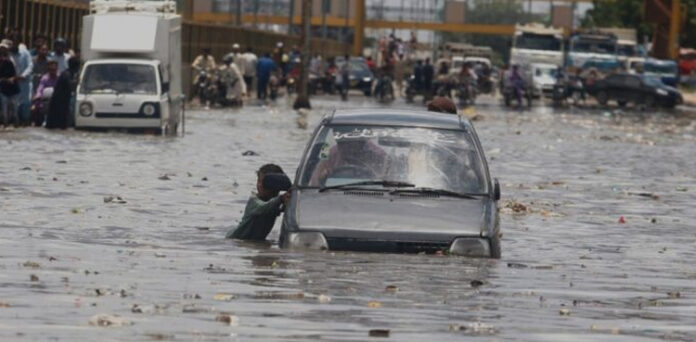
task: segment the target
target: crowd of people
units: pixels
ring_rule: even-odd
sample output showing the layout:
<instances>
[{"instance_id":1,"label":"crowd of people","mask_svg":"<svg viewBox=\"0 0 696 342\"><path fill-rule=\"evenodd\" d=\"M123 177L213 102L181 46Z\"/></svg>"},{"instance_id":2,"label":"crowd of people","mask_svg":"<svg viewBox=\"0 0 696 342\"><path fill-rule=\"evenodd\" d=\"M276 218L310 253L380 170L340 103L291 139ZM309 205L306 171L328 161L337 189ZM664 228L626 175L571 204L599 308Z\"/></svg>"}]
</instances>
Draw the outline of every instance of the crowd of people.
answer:
<instances>
[{"instance_id":1,"label":"crowd of people","mask_svg":"<svg viewBox=\"0 0 696 342\"><path fill-rule=\"evenodd\" d=\"M283 43L279 42L273 52L257 55L250 45L243 52L239 44L233 44L231 51L222 57L222 63L217 63L209 48L202 49L201 54L195 58L191 66L194 72L192 96L200 98L201 102L207 101L214 102L210 97L217 97L225 101L241 104L244 100L251 97L251 92L255 89L256 97L261 100L265 100L270 97L274 97L273 93L276 86L288 85L290 78L297 78L299 73L300 51L295 45L288 53ZM213 96L204 94L212 85L215 89Z\"/></svg>"},{"instance_id":2,"label":"crowd of people","mask_svg":"<svg viewBox=\"0 0 696 342\"><path fill-rule=\"evenodd\" d=\"M71 109L73 105L72 100L76 86L80 63L79 50L72 51L68 49L68 44L64 39L58 38L53 41L53 49L49 50L49 41L47 37L40 35L36 36L31 47L27 46L17 30L10 30L0 42L0 123L1 127L14 126L32 126L51 128L66 128L71 125Z\"/></svg>"}]
</instances>

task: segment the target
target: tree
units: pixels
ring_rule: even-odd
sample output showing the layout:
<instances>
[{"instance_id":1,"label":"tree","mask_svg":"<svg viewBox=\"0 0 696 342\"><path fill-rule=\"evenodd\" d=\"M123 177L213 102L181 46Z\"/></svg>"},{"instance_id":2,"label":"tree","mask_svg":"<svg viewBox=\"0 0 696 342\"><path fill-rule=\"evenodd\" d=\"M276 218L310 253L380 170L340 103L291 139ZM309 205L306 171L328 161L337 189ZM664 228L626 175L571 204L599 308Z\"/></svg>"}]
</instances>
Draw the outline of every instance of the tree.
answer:
<instances>
[{"instance_id":1,"label":"tree","mask_svg":"<svg viewBox=\"0 0 696 342\"><path fill-rule=\"evenodd\" d=\"M594 0L592 9L588 10L585 17L581 22L581 26L587 28L609 27L628 28L632 28L636 30L638 42L642 43L645 36L651 37L652 31L652 27L646 23L644 17L643 4L644 0Z\"/></svg>"}]
</instances>

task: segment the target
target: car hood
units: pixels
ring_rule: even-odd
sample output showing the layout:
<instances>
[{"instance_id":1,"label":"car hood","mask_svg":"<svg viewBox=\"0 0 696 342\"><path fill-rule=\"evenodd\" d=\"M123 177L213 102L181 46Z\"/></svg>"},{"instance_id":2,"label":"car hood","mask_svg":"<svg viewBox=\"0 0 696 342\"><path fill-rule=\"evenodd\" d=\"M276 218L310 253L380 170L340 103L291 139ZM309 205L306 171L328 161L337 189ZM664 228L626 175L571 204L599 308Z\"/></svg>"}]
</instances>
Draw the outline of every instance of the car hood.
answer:
<instances>
[{"instance_id":1,"label":"car hood","mask_svg":"<svg viewBox=\"0 0 696 342\"><path fill-rule=\"evenodd\" d=\"M315 192L298 192L295 204L295 215L298 227L302 230L320 230L328 237L341 237L392 238L394 233L399 234L447 237L481 235L486 223L486 207L489 203L490 199L464 199L447 197L409 196L392 195L375 191L345 191L337 190L323 193Z\"/></svg>"}]
</instances>

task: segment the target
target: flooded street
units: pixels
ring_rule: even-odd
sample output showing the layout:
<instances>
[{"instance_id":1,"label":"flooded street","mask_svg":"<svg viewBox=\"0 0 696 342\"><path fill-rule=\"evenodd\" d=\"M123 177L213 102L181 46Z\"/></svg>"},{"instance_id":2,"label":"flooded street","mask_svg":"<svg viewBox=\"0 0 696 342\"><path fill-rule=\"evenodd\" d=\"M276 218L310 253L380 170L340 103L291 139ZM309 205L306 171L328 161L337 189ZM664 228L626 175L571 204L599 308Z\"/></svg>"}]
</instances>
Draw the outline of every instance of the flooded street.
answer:
<instances>
[{"instance_id":1,"label":"flooded street","mask_svg":"<svg viewBox=\"0 0 696 342\"><path fill-rule=\"evenodd\" d=\"M0 132L0 341L121 341L130 340L229 341L383 340L406 341L478 340L483 341L696 341L696 167L696 122L675 112L653 113L629 110L556 110L541 106L521 112L507 110L486 97L467 115L473 116L494 177L502 184L501 216L502 260L481 260L447 256L352 253L290 252L276 247L280 219L270 237L272 244L255 244L222 239L227 229L237 223L256 181L255 170L264 163L275 162L293 175L311 132L325 112L336 106L379 107L361 96L346 104L323 97L314 98L307 129L298 128L297 117L283 98L276 107L248 106L241 110L190 111L187 115L187 136L178 138L78 131L54 132L34 128Z\"/></svg>"}]
</instances>

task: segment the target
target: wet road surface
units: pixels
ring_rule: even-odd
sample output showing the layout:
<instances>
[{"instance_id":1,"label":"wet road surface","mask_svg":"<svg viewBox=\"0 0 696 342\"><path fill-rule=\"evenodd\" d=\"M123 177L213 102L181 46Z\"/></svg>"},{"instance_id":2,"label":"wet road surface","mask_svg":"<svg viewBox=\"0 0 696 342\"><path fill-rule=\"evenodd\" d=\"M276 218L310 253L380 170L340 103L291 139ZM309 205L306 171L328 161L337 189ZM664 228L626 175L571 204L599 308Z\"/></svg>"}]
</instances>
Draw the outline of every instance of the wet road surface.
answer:
<instances>
[{"instance_id":1,"label":"wet road surface","mask_svg":"<svg viewBox=\"0 0 696 342\"><path fill-rule=\"evenodd\" d=\"M127 134L29 129L0 133L0 341L108 341L141 340L220 341L392 340L403 341L446 340L499 341L696 341L696 209L696 123L675 113L593 110L554 110L543 106L521 112L505 110L491 99L469 110L488 156L492 175L500 179L503 191L501 218L503 259L479 260L448 256L302 252L281 251L273 244L252 244L222 239L225 231L240 219L245 203L255 184L255 171L262 163L275 162L293 174L308 137L324 111L336 106L380 107L362 96L347 104L324 98L315 99L307 130L298 128L296 115L280 100L278 107L249 106L241 110L190 111L185 138L166 138Z\"/></svg>"}]
</instances>

